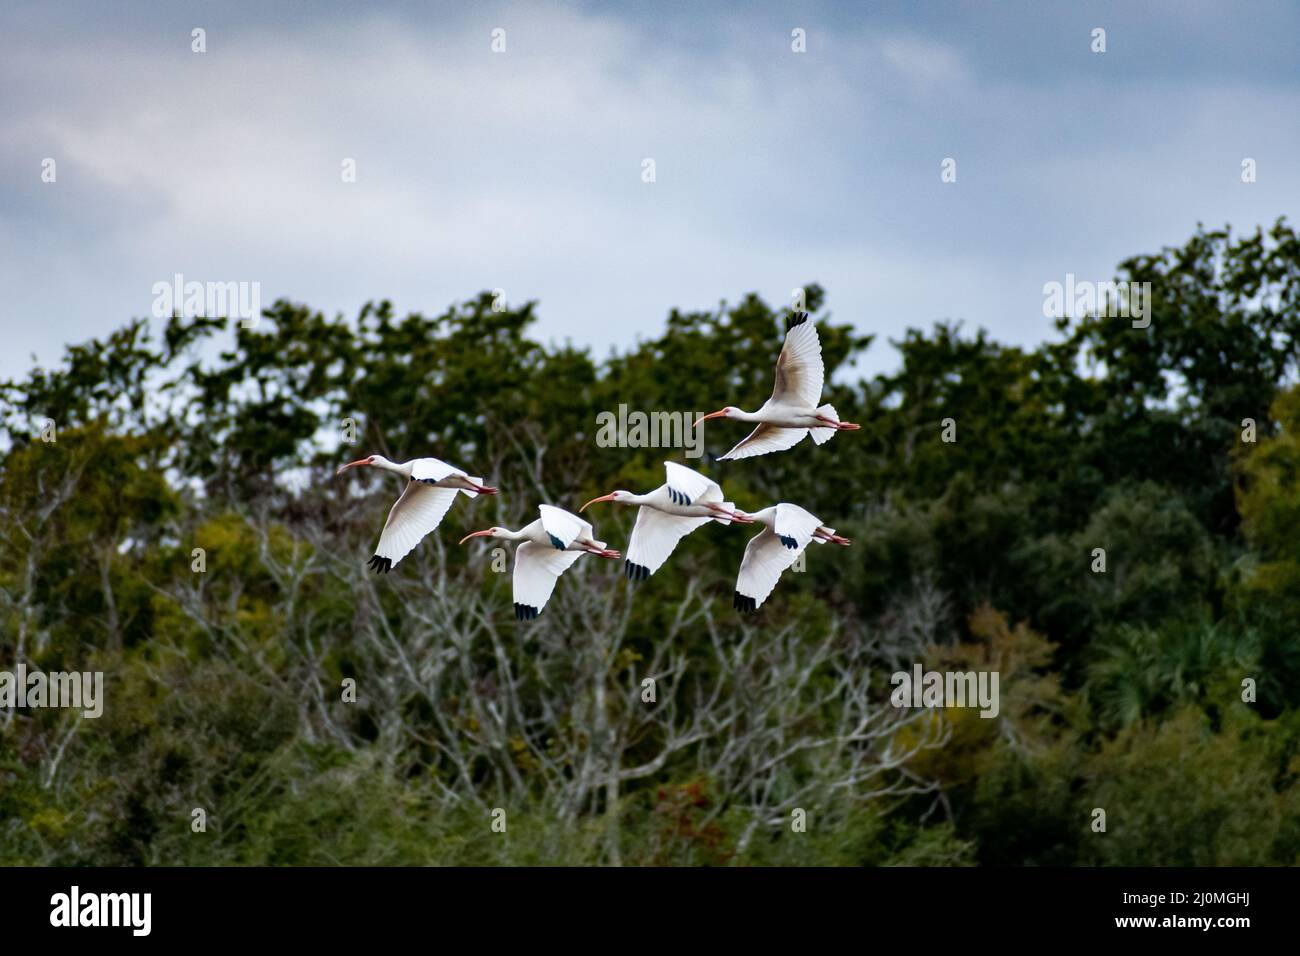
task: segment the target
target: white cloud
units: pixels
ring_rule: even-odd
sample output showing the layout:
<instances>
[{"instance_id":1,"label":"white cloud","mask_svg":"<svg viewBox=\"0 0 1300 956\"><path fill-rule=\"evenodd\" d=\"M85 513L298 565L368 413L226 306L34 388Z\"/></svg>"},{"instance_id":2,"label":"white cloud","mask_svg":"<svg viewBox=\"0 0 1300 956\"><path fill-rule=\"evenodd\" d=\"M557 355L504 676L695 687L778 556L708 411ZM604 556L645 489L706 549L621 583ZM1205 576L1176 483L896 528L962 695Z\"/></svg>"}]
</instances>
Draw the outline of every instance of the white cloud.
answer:
<instances>
[{"instance_id":1,"label":"white cloud","mask_svg":"<svg viewBox=\"0 0 1300 956\"><path fill-rule=\"evenodd\" d=\"M1300 133L1276 119L1295 113L1296 88L1224 91L1151 79L990 81L978 47L864 22L832 29L809 15L809 53L789 53L788 28L695 16L687 43L612 13L519 5L484 14L464 9L455 21L379 16L351 7L345 16L209 29L209 53L194 55L173 27L56 32L40 47L11 32L0 38L1 180L0 282L8 347L0 357L0 376L21 372L32 348L51 361L63 346L149 312L152 283L180 271L189 278L261 281L264 302L280 295L350 315L368 298L390 297L398 308L436 311L483 288L505 288L509 300L541 299L542 332L604 349L658 331L669 307L706 308L755 288L777 303L802 281L822 281L836 317L888 337L951 316L1019 342L1042 339L1041 284L1065 271L1109 275L1120 258L1186 238L1197 218L1247 227L1295 206L1300 190L1288 164ZM1216 179L1219 160L1259 153L1262 181L1252 189ZM938 161L949 154L959 159L958 184L940 185ZM59 157L59 184L38 183L39 158ZM507 53L490 53L489 29L508 29ZM357 159L358 183L339 181L344 157ZM656 159L658 182L640 182L640 162ZM891 368L894 356L878 347L867 367Z\"/></svg>"},{"instance_id":2,"label":"white cloud","mask_svg":"<svg viewBox=\"0 0 1300 956\"><path fill-rule=\"evenodd\" d=\"M893 36L882 39L878 46L879 54L898 76L916 92L926 95L937 93L955 95L962 92L962 86L971 78L971 72L960 52L946 44L912 36Z\"/></svg>"}]
</instances>

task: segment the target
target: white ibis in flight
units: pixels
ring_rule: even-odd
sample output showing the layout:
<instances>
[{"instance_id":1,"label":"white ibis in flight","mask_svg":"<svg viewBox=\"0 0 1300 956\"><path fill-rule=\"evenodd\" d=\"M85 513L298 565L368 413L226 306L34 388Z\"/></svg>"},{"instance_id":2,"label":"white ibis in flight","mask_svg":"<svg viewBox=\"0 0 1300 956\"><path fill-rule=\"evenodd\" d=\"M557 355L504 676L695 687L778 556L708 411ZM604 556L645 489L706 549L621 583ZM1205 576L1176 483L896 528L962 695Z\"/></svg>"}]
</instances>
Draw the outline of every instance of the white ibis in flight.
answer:
<instances>
[{"instance_id":1,"label":"white ibis in flight","mask_svg":"<svg viewBox=\"0 0 1300 956\"><path fill-rule=\"evenodd\" d=\"M402 463L394 462L380 455L373 455L339 467L337 474L356 467L371 466L395 473L408 480L401 495L391 508L375 552L367 566L376 572L388 572L426 536L438 526L458 494L462 493L472 498L480 494L495 495L498 489L484 486L481 478L471 477L461 470L435 458L418 458Z\"/></svg>"},{"instance_id":2,"label":"white ibis in flight","mask_svg":"<svg viewBox=\"0 0 1300 956\"><path fill-rule=\"evenodd\" d=\"M809 434L818 446L829 440L839 430L859 430L859 425L841 420L831 404L819 405L824 382L824 366L816 326L803 311L788 318L784 344L775 368L775 382L772 395L757 412L747 412L730 405L700 418L695 425L709 419L722 418L758 423L754 431L718 460L737 460L789 449Z\"/></svg>"},{"instance_id":3,"label":"white ibis in flight","mask_svg":"<svg viewBox=\"0 0 1300 956\"><path fill-rule=\"evenodd\" d=\"M580 513L592 504L607 501L640 507L627 549L624 572L633 581L645 580L663 565L683 537L710 521L716 521L726 525L732 522L752 523L753 519L736 509L733 503L725 500L720 485L704 476L677 463L665 461L667 480L665 484L646 494L639 495L625 490L617 490L589 501L580 508Z\"/></svg>"},{"instance_id":4,"label":"white ibis in flight","mask_svg":"<svg viewBox=\"0 0 1300 956\"><path fill-rule=\"evenodd\" d=\"M607 549L605 542L594 540L592 524L567 511L550 505L539 505L540 518L517 531L499 527L494 527L471 533L460 540L460 545L474 537L488 537L521 542L516 550L513 577L513 600L516 620L530 620L538 617L552 593L558 579L581 555L589 553L612 559L621 557L620 552Z\"/></svg>"},{"instance_id":5,"label":"white ibis in flight","mask_svg":"<svg viewBox=\"0 0 1300 956\"><path fill-rule=\"evenodd\" d=\"M834 529L822 526L820 519L797 505L781 503L749 515L756 521L764 525L764 529L747 544L737 580L733 606L743 613L754 613L766 600L782 573L793 564L810 542L831 543L847 546L852 542L835 533Z\"/></svg>"}]
</instances>

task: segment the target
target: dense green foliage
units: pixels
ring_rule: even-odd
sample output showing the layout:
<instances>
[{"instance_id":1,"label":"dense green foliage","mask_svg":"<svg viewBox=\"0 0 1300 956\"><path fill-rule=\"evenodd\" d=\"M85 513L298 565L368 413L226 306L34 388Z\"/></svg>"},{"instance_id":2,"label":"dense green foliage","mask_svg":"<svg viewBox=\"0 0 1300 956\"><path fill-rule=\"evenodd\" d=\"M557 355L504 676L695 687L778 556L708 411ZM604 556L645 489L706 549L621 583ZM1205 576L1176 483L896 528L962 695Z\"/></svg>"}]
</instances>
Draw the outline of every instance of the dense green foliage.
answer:
<instances>
[{"instance_id":1,"label":"dense green foliage","mask_svg":"<svg viewBox=\"0 0 1300 956\"><path fill-rule=\"evenodd\" d=\"M865 349L887 347L821 317L830 402L864 429L819 448L739 462L689 461L674 449L598 447L596 412L618 408L694 412L762 403L782 336L781 312L753 296L712 313L670 313L662 336L606 358L530 338L534 304L497 311L486 293L433 319L370 305L352 322L279 301L254 329L207 318L132 323L105 339L69 348L64 363L2 386L0 665L106 671L108 700L98 721L51 709L0 712L0 863L111 864L552 863L717 864L1293 864L1300 858L1300 413L1300 237L1282 222L1246 237L1202 230L1183 246L1122 263L1121 278L1153 284L1150 328L1099 315L1060 320L1048 343L1028 351L947 324L905 336L896 373L856 381L847 368ZM494 573L488 548L454 545L469 529L524 523L543 499L570 508L617 487L645 491L661 483L666 456L708 472L743 510L796 501L855 540L852 549L809 549L806 573L789 573L754 620L737 618L729 603L747 530L712 526L687 539L660 574L634 587L609 566L574 568L538 622L512 620L508 574ZM334 477L340 462L367 454L443 457L501 487L500 499L457 502L442 528L385 578L362 569L398 486L382 476ZM914 664L1000 672L1001 713L990 721L967 709L901 716L888 705L888 674ZM606 504L592 519L613 547L625 543L632 516ZM712 455L744 436L743 425L717 421L704 431ZM647 674L660 682L653 706L640 697ZM809 286L808 308L822 316L823 290ZM792 809L807 810L807 832L791 831ZM191 830L193 808L209 813L206 833ZM493 808L507 811L507 833L491 830Z\"/></svg>"}]
</instances>

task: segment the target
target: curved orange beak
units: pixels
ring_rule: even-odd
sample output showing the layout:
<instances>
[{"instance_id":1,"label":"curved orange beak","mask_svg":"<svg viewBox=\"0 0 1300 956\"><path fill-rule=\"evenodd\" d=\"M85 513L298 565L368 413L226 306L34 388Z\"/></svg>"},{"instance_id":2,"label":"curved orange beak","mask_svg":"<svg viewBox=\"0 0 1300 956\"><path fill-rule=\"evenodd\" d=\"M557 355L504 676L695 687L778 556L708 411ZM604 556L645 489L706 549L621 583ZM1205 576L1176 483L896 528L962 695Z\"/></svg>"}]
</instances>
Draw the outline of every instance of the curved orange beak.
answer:
<instances>
[{"instance_id":1,"label":"curved orange beak","mask_svg":"<svg viewBox=\"0 0 1300 956\"><path fill-rule=\"evenodd\" d=\"M348 469L360 466L365 466L370 463L368 458L354 461L346 464L342 466L336 471L336 475L341 474Z\"/></svg>"},{"instance_id":2,"label":"curved orange beak","mask_svg":"<svg viewBox=\"0 0 1300 956\"><path fill-rule=\"evenodd\" d=\"M697 427L706 420L723 417L725 417L725 409L704 415L697 420L692 427Z\"/></svg>"},{"instance_id":3,"label":"curved orange beak","mask_svg":"<svg viewBox=\"0 0 1300 956\"><path fill-rule=\"evenodd\" d=\"M476 537L486 537L491 536L491 529L484 530L478 531L468 534L457 543L462 545L469 540Z\"/></svg>"},{"instance_id":4,"label":"curved orange beak","mask_svg":"<svg viewBox=\"0 0 1300 956\"><path fill-rule=\"evenodd\" d=\"M615 495L612 493L595 498L583 505L579 510L580 514L585 508L595 503L614 500Z\"/></svg>"}]
</instances>

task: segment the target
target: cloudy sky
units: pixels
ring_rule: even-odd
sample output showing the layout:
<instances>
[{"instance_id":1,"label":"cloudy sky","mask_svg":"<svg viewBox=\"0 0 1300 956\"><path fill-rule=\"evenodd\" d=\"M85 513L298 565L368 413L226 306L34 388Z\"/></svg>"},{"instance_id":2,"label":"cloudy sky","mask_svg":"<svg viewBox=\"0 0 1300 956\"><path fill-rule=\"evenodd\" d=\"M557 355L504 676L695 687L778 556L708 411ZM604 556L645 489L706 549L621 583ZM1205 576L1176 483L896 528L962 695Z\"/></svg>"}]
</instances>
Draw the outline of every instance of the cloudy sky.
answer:
<instances>
[{"instance_id":1,"label":"cloudy sky","mask_svg":"<svg viewBox=\"0 0 1300 956\"><path fill-rule=\"evenodd\" d=\"M101 334L151 310L154 284L181 272L188 280L259 282L264 305L281 296L351 317L365 300L389 297L400 311L436 312L483 289L504 289L508 301L540 300L541 336L605 350L657 332L669 307L710 308L752 290L783 304L797 284L822 282L833 317L879 335L863 371L894 367L887 339L946 318L989 328L1000 339L1031 344L1051 335L1041 287L1068 274L1104 281L1122 258L1184 241L1199 223L1250 230L1300 206L1300 4L1278 2L978 3L466 2L4 3L0 17L0 377L58 358L64 344ZM1241 161L1256 159L1258 182L1241 183ZM956 159L957 182L940 182L944 158ZM191 52L193 28L206 30L206 53ZM1106 29L1106 53L1090 51L1095 27ZM806 54L791 51L793 29L806 30ZM43 159L57 161L57 181L41 182ZM343 160L356 160L356 183L342 182ZM505 30L505 52L492 52L494 29ZM642 182L644 159L655 161L655 182Z\"/></svg>"}]
</instances>

